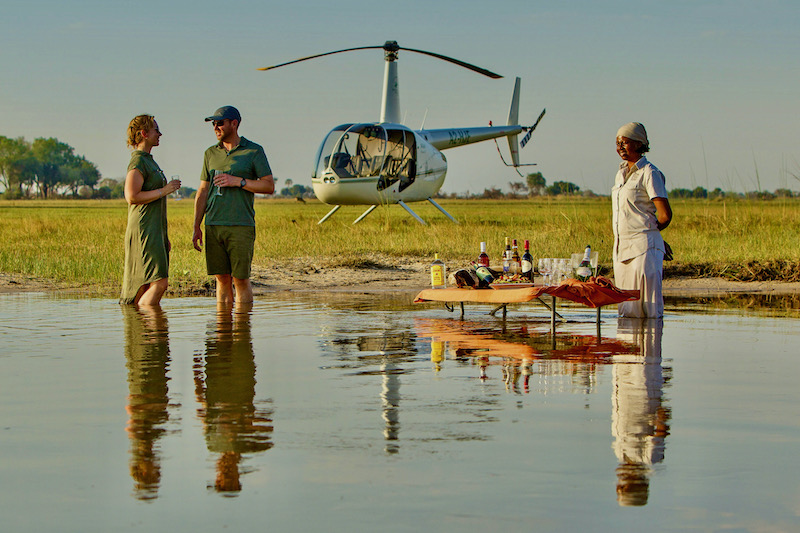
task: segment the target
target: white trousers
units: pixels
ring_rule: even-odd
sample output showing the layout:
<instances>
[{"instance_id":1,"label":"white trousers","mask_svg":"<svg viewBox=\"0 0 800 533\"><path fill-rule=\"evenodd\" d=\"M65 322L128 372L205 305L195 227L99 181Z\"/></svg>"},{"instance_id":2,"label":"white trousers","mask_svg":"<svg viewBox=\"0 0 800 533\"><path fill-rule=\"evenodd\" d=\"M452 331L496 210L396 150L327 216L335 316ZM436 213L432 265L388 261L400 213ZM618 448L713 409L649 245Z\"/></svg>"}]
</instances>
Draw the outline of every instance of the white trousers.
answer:
<instances>
[{"instance_id":1,"label":"white trousers","mask_svg":"<svg viewBox=\"0 0 800 533\"><path fill-rule=\"evenodd\" d=\"M618 305L618 317L631 318L662 318L664 306L662 291L662 277L664 252L651 248L646 253L624 262L614 262L614 274L615 284L619 289L633 290L638 289L640 293L640 300L623 302Z\"/></svg>"}]
</instances>

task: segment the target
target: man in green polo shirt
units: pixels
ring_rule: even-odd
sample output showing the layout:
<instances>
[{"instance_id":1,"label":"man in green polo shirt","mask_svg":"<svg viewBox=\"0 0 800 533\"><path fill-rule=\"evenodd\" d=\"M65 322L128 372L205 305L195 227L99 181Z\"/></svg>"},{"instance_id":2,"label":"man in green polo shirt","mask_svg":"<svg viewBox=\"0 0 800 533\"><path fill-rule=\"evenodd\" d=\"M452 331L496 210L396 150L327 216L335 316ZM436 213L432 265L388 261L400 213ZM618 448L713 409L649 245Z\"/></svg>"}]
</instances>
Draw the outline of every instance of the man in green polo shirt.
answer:
<instances>
[{"instance_id":1,"label":"man in green polo shirt","mask_svg":"<svg viewBox=\"0 0 800 533\"><path fill-rule=\"evenodd\" d=\"M208 274L216 276L216 302L229 305L235 300L239 303L253 302L253 297L250 276L255 237L254 194L273 194L274 184L271 170L263 148L238 134L241 116L234 106L223 106L204 121L212 123L218 143L205 150L200 186L195 197L193 245L198 251L202 250L203 238L201 227L204 217L206 233L205 251Z\"/></svg>"}]
</instances>

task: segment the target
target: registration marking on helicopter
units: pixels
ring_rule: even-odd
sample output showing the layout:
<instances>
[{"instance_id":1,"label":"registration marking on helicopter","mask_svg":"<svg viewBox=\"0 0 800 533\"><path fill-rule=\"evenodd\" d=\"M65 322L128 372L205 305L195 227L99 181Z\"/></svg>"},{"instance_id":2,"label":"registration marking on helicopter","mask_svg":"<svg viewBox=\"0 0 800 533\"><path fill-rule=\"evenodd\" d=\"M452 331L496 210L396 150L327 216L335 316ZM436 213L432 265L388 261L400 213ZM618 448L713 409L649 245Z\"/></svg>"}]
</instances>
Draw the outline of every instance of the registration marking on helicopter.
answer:
<instances>
[{"instance_id":1,"label":"registration marking on helicopter","mask_svg":"<svg viewBox=\"0 0 800 533\"><path fill-rule=\"evenodd\" d=\"M470 137L469 130L457 129L459 130L452 130L448 131L450 139L449 144L451 146L456 146L468 144L470 143Z\"/></svg>"}]
</instances>

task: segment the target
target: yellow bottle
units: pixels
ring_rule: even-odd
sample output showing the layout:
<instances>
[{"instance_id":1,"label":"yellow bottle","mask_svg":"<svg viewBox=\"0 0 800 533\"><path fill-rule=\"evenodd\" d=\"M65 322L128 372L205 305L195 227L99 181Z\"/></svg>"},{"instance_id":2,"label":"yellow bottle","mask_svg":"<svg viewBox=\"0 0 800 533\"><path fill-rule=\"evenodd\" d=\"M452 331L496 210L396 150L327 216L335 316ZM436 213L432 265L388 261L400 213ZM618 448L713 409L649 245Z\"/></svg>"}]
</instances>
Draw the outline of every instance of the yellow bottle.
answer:
<instances>
[{"instance_id":1,"label":"yellow bottle","mask_svg":"<svg viewBox=\"0 0 800 533\"><path fill-rule=\"evenodd\" d=\"M435 254L435 258L431 265L431 284L433 289L442 289L446 287L446 283L445 266L444 262L439 259L438 254Z\"/></svg>"}]
</instances>

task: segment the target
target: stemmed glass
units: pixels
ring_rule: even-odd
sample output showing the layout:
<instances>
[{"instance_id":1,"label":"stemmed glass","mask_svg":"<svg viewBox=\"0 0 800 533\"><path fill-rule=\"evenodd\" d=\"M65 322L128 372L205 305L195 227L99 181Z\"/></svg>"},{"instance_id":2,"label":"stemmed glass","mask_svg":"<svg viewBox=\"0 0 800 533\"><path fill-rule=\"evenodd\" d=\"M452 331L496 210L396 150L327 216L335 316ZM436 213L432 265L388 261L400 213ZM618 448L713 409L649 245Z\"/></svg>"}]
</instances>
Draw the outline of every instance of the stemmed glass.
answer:
<instances>
[{"instance_id":1,"label":"stemmed glass","mask_svg":"<svg viewBox=\"0 0 800 533\"><path fill-rule=\"evenodd\" d=\"M549 277L552 270L552 258L538 258L538 268L540 273L543 277L543 284L546 286L550 285L549 281L551 281Z\"/></svg>"},{"instance_id":2,"label":"stemmed glass","mask_svg":"<svg viewBox=\"0 0 800 533\"><path fill-rule=\"evenodd\" d=\"M563 280L564 272L564 268L563 259L555 258L553 261L553 276L552 284L556 285L560 284Z\"/></svg>"},{"instance_id":3,"label":"stemmed glass","mask_svg":"<svg viewBox=\"0 0 800 533\"><path fill-rule=\"evenodd\" d=\"M213 170L212 173L213 174L212 179L212 183L214 183L213 178L224 173L224 171L222 170ZM223 195L221 187L215 184L216 190L214 194L217 196L221 196Z\"/></svg>"},{"instance_id":4,"label":"stemmed glass","mask_svg":"<svg viewBox=\"0 0 800 533\"><path fill-rule=\"evenodd\" d=\"M182 198L180 194L180 190L179 188L176 192L175 198L176 200ZM180 179L180 175L172 175L171 178L171 180L178 180Z\"/></svg>"},{"instance_id":5,"label":"stemmed glass","mask_svg":"<svg viewBox=\"0 0 800 533\"><path fill-rule=\"evenodd\" d=\"M592 251L590 257L590 262L593 273L596 277L598 274L599 254L600 253L596 251Z\"/></svg>"}]
</instances>

